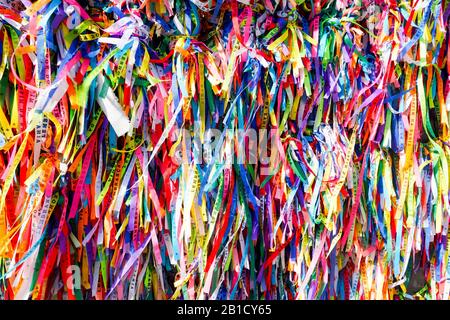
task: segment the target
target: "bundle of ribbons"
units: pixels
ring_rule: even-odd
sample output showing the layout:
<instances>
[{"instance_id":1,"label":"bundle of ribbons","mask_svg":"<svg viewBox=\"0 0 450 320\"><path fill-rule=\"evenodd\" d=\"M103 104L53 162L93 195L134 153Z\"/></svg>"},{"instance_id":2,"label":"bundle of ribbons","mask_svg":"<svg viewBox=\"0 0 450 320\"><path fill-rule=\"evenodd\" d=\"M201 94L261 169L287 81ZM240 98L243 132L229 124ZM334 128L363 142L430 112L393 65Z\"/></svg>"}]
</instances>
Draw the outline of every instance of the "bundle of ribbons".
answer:
<instances>
[{"instance_id":1,"label":"bundle of ribbons","mask_svg":"<svg viewBox=\"0 0 450 320\"><path fill-rule=\"evenodd\" d=\"M449 20L450 8L446 0L330 0L237 0L126 0L104 1L48 0L2 0L0 10L0 299L448 299L450 290L449 229L449 119L450 103Z\"/></svg>"}]
</instances>

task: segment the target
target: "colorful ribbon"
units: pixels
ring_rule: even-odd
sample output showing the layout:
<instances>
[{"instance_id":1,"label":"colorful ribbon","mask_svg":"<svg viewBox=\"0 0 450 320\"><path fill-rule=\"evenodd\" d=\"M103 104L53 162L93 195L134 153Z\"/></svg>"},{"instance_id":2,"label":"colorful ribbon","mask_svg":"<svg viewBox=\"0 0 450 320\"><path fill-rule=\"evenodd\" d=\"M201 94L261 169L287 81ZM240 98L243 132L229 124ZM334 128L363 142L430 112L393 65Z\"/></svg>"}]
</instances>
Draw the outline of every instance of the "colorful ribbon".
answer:
<instances>
[{"instance_id":1,"label":"colorful ribbon","mask_svg":"<svg viewBox=\"0 0 450 320\"><path fill-rule=\"evenodd\" d=\"M26 0L1 2L0 13L0 299L448 299L450 290L449 228L449 127L450 50L448 24L450 6L443 0L390 1L386 0L328 1L117 0L113 1Z\"/></svg>"}]
</instances>

